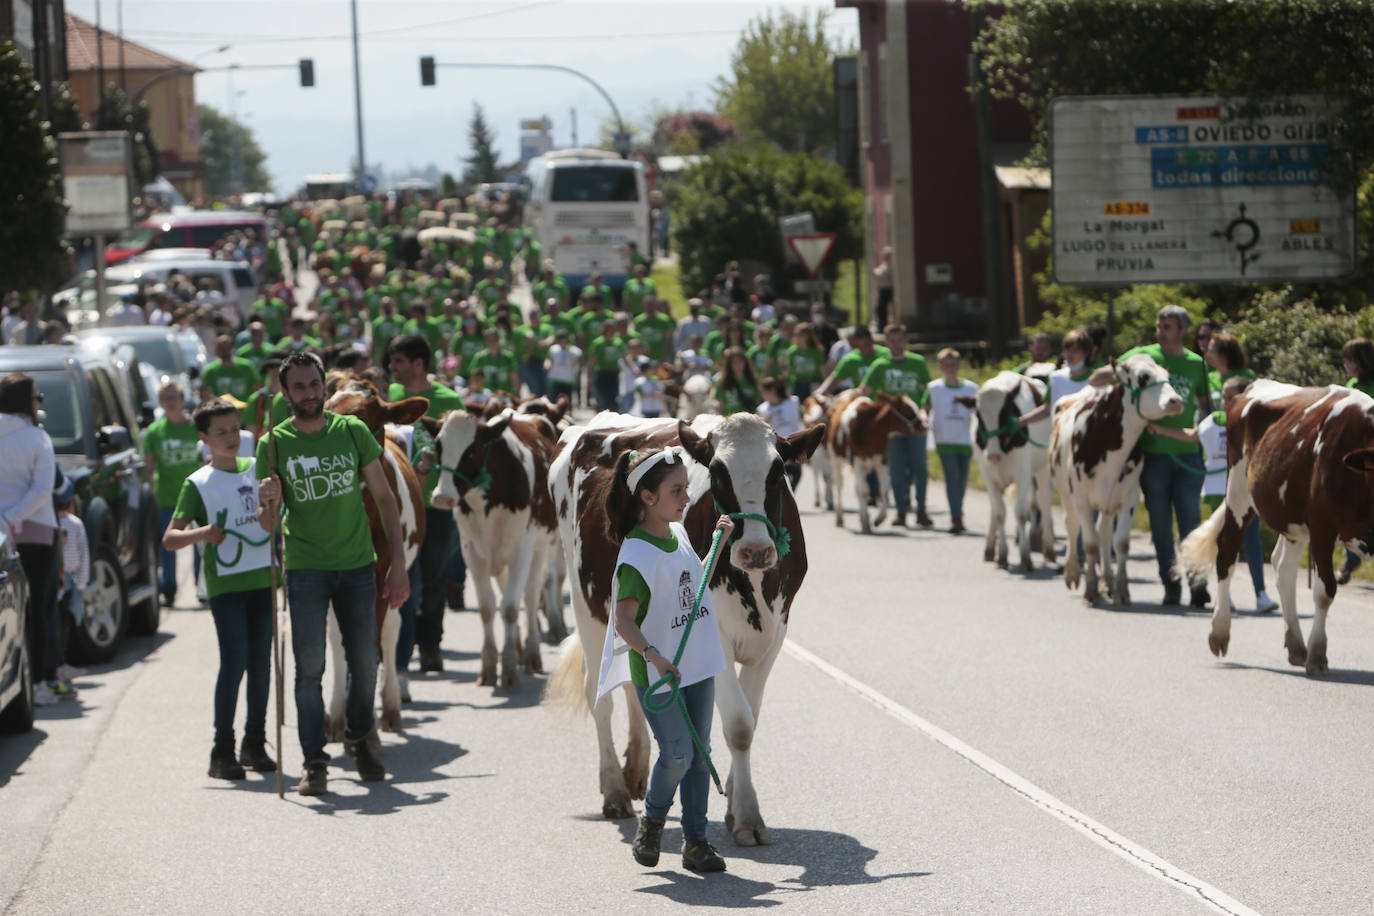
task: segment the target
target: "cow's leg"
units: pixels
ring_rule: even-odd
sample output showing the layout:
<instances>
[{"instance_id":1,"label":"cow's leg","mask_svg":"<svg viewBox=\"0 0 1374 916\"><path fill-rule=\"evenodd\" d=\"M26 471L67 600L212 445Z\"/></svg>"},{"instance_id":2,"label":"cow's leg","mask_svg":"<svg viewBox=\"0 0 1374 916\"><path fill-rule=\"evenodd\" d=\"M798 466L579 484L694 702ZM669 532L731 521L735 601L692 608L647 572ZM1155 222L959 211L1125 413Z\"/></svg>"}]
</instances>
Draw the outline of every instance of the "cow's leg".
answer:
<instances>
[{"instance_id":1,"label":"cow's leg","mask_svg":"<svg viewBox=\"0 0 1374 916\"><path fill-rule=\"evenodd\" d=\"M379 630L382 673L381 682L381 696L382 712L378 725L383 731L398 732L402 730L400 693L396 660L396 647L401 626L400 609L390 607L388 601L382 598L379 602L382 623Z\"/></svg>"},{"instance_id":2,"label":"cow's leg","mask_svg":"<svg viewBox=\"0 0 1374 916\"><path fill-rule=\"evenodd\" d=\"M995 537L995 552L993 558L999 568L1006 569L1010 566L1008 557L1009 549L1005 530L1007 518L1005 490L1000 479L992 488L995 494L990 491L992 502L991 508L993 524L993 529L990 533Z\"/></svg>"},{"instance_id":3,"label":"cow's leg","mask_svg":"<svg viewBox=\"0 0 1374 916\"><path fill-rule=\"evenodd\" d=\"M1217 554L1215 563L1218 590L1212 617L1212 626L1209 635L1209 648L1215 656L1224 656L1228 648L1231 618L1230 584L1242 542L1244 529L1254 516L1253 510L1246 513L1241 522L1237 523L1237 516L1232 512L1229 495L1227 501L1216 508L1215 512L1223 512L1225 516L1217 536ZM1244 486L1242 467L1241 485Z\"/></svg>"},{"instance_id":4,"label":"cow's leg","mask_svg":"<svg viewBox=\"0 0 1374 916\"><path fill-rule=\"evenodd\" d=\"M988 527L985 538L984 561L988 563L997 561L998 543L998 537L1001 532L1005 512L1003 493L993 474L985 470L984 475L987 485L987 492L989 500L989 518Z\"/></svg>"},{"instance_id":5,"label":"cow's leg","mask_svg":"<svg viewBox=\"0 0 1374 916\"><path fill-rule=\"evenodd\" d=\"M721 715L723 732L731 752L731 763L726 789L728 798L726 826L739 845L771 844L771 837L761 815L751 773L750 752L757 725L765 683L782 645L784 633L780 635L768 653L755 664L741 665L737 676L733 662L728 663L725 671L716 676L716 702Z\"/></svg>"},{"instance_id":6,"label":"cow's leg","mask_svg":"<svg viewBox=\"0 0 1374 916\"><path fill-rule=\"evenodd\" d=\"M597 736L599 785L603 800L603 816L609 818L626 818L636 816L631 797L616 754L611 720L614 706L614 692L609 693L600 703L596 703L600 663L606 635L606 625L594 619L581 587L582 575L575 558L569 558L568 568L573 571L571 593L577 638L582 650L583 690L587 708L592 714ZM631 709L632 737L634 715ZM647 774L647 762L644 769Z\"/></svg>"},{"instance_id":7,"label":"cow's leg","mask_svg":"<svg viewBox=\"0 0 1374 916\"><path fill-rule=\"evenodd\" d=\"M840 528L844 527L843 506L843 479L846 462L838 460L832 462L831 472L833 483L833 494L834 498L833 505L835 525Z\"/></svg>"},{"instance_id":8,"label":"cow's leg","mask_svg":"<svg viewBox=\"0 0 1374 916\"><path fill-rule=\"evenodd\" d=\"M548 549L549 564L544 577L542 599L549 636L556 642L560 642L567 637L568 633L562 602L562 586L564 581L562 552L556 544Z\"/></svg>"},{"instance_id":9,"label":"cow's leg","mask_svg":"<svg viewBox=\"0 0 1374 916\"><path fill-rule=\"evenodd\" d=\"M478 686L495 686L497 682L497 653L494 635L494 622L497 611L498 596L495 590L493 579L488 562L484 560L474 563L469 562L469 578L472 582L478 599L478 607L483 629L483 637Z\"/></svg>"},{"instance_id":10,"label":"cow's leg","mask_svg":"<svg viewBox=\"0 0 1374 916\"><path fill-rule=\"evenodd\" d=\"M850 467L855 479L855 493L858 504L857 509L862 533L871 534L872 530L872 525L868 510L868 501L871 494L867 476L868 469L866 466L869 462L856 462Z\"/></svg>"},{"instance_id":11,"label":"cow's leg","mask_svg":"<svg viewBox=\"0 0 1374 916\"><path fill-rule=\"evenodd\" d=\"M824 445L816 452L820 457L818 463L818 471L820 479L824 486L824 500L826 508L830 509L834 506L836 499L834 473L835 475L835 465Z\"/></svg>"},{"instance_id":12,"label":"cow's leg","mask_svg":"<svg viewBox=\"0 0 1374 916\"><path fill-rule=\"evenodd\" d=\"M1296 608L1296 590L1301 550L1298 543L1281 534L1271 558L1276 571L1278 593L1285 624L1284 644L1288 652L1289 664L1296 666L1305 666L1307 661L1307 650L1301 631Z\"/></svg>"},{"instance_id":13,"label":"cow's leg","mask_svg":"<svg viewBox=\"0 0 1374 916\"><path fill-rule=\"evenodd\" d=\"M1032 549L1029 533L1030 507L1034 489L1033 478L1023 470L1018 476L1017 485L1017 496L1014 510L1020 560L1020 570L1025 573L1033 572ZM1025 461L1027 456L1018 455L1011 460Z\"/></svg>"},{"instance_id":14,"label":"cow's leg","mask_svg":"<svg viewBox=\"0 0 1374 916\"><path fill-rule=\"evenodd\" d=\"M1081 577L1081 566L1078 550L1078 542L1081 532L1080 518L1077 503L1070 499L1064 499L1064 503L1066 518L1066 535L1067 539L1066 556L1064 567L1064 579L1067 587L1072 590L1077 588Z\"/></svg>"},{"instance_id":15,"label":"cow's leg","mask_svg":"<svg viewBox=\"0 0 1374 916\"><path fill-rule=\"evenodd\" d=\"M524 602L526 613L526 632L521 661L522 668L528 673L543 673L541 653L541 640L539 620L540 597L545 591L546 575L545 570L546 550L540 545L533 550L532 567L527 574L524 592Z\"/></svg>"},{"instance_id":16,"label":"cow's leg","mask_svg":"<svg viewBox=\"0 0 1374 916\"><path fill-rule=\"evenodd\" d=\"M1114 557L1115 569L1109 569L1104 564L1103 575L1112 575L1110 592L1115 603L1125 606L1131 604L1127 566L1133 521L1139 497L1138 489L1130 494L1127 502L1115 516L1115 525L1112 545Z\"/></svg>"},{"instance_id":17,"label":"cow's leg","mask_svg":"<svg viewBox=\"0 0 1374 916\"><path fill-rule=\"evenodd\" d=\"M1053 520L1053 491L1046 461L1034 473L1036 501L1040 516L1040 548L1046 564L1054 564L1056 560L1055 534Z\"/></svg>"},{"instance_id":18,"label":"cow's leg","mask_svg":"<svg viewBox=\"0 0 1374 916\"><path fill-rule=\"evenodd\" d=\"M889 468L880 464L874 466L874 472L879 482L878 493L876 494L877 512L871 522L875 525L880 525L884 523L887 517L889 508L893 506L893 488Z\"/></svg>"},{"instance_id":19,"label":"cow's leg","mask_svg":"<svg viewBox=\"0 0 1374 916\"><path fill-rule=\"evenodd\" d=\"M1106 512L1100 512L1098 518L1094 523L1090 512L1085 512L1081 528L1083 544L1085 580L1084 603L1088 605L1094 605L1100 600L1099 581L1099 567L1100 555L1108 541L1110 519Z\"/></svg>"},{"instance_id":20,"label":"cow's leg","mask_svg":"<svg viewBox=\"0 0 1374 916\"><path fill-rule=\"evenodd\" d=\"M326 741L343 741L345 728L346 668L344 649L340 630L331 604L326 617L326 633L329 649L329 673L331 684L330 700L325 718Z\"/></svg>"},{"instance_id":21,"label":"cow's leg","mask_svg":"<svg viewBox=\"0 0 1374 916\"><path fill-rule=\"evenodd\" d=\"M521 659L519 625L520 602L524 596L526 583L531 575L534 552L532 535L525 534L516 545L514 554L506 565L506 579L501 597L500 611L504 630L504 640L501 651L501 663L500 686L507 688L517 687L519 677L518 672ZM532 637L537 640L537 622ZM533 649L538 652L537 644Z\"/></svg>"},{"instance_id":22,"label":"cow's leg","mask_svg":"<svg viewBox=\"0 0 1374 916\"><path fill-rule=\"evenodd\" d=\"M1313 584L1314 614L1307 644L1306 670L1309 675L1320 675L1328 672L1326 628L1327 614L1337 589L1333 556L1334 538L1323 532L1315 532L1309 546L1309 554L1313 559L1314 573Z\"/></svg>"},{"instance_id":23,"label":"cow's leg","mask_svg":"<svg viewBox=\"0 0 1374 916\"><path fill-rule=\"evenodd\" d=\"M650 733L644 711L632 685L626 684L623 688L626 699L628 718L628 738L622 774L627 791L632 799L644 799L646 794L650 767Z\"/></svg>"}]
</instances>

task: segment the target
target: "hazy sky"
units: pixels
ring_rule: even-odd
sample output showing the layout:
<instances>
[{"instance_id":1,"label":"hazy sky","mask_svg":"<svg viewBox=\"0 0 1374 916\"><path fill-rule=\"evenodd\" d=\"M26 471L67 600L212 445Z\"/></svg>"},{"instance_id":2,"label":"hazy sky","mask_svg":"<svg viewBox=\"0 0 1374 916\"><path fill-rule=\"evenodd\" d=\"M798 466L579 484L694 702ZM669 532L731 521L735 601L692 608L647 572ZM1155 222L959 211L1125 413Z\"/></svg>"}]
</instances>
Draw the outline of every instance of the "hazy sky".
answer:
<instances>
[{"instance_id":1,"label":"hazy sky","mask_svg":"<svg viewBox=\"0 0 1374 916\"><path fill-rule=\"evenodd\" d=\"M576 109L579 142L588 145L611 110L594 90L573 76L553 72L439 69L436 87L420 87L418 57L432 54L439 62L541 63L574 67L602 84L627 120L638 120L654 102L710 108L714 79L728 71L730 55L744 27L755 16L773 9L832 9L832 0L793 0L789 3L549 0L493 2L458 0L358 0L365 157L394 173L432 162L457 175L467 152L467 127L474 103L480 103L497 134L498 150L505 162L517 158L519 119L548 115L557 146L570 140L570 109ZM279 191L294 190L307 173L346 171L355 153L350 8L348 0L122 0L126 37L200 66L288 64L282 71L240 71L232 74L235 113L255 131ZM230 108L229 75L209 71L196 76L197 101L222 109ZM834 9L827 29L844 42L856 41L856 12ZM315 59L316 87L300 89L295 64L301 56ZM68 11L94 21L97 0L67 0ZM102 27L115 30L119 0L101 0Z\"/></svg>"}]
</instances>

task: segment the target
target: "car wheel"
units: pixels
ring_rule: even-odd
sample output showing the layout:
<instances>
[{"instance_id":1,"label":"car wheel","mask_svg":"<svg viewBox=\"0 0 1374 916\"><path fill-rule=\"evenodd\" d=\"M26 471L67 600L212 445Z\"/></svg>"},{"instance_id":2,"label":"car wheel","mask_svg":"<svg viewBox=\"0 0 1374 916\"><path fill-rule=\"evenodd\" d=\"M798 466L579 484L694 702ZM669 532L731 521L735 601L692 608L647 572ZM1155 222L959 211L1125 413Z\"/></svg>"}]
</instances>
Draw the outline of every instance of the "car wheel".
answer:
<instances>
[{"instance_id":1,"label":"car wheel","mask_svg":"<svg viewBox=\"0 0 1374 916\"><path fill-rule=\"evenodd\" d=\"M15 734L26 733L32 729L34 722L34 689L33 674L29 654L27 637L20 642L20 656L19 675L21 688L19 693L0 714L0 733Z\"/></svg>"},{"instance_id":2,"label":"car wheel","mask_svg":"<svg viewBox=\"0 0 1374 916\"><path fill-rule=\"evenodd\" d=\"M142 579L147 591L148 597L130 609L129 632L136 635L155 635L160 625L161 608L158 569L160 534L157 528L156 518L148 511L150 522L146 527L141 548Z\"/></svg>"},{"instance_id":3,"label":"car wheel","mask_svg":"<svg viewBox=\"0 0 1374 916\"><path fill-rule=\"evenodd\" d=\"M112 658L118 650L128 621L125 593L121 567L116 554L107 544L101 544L94 551L91 562L90 592L86 605L86 618L73 634L74 651L77 658L87 662L104 662Z\"/></svg>"}]
</instances>

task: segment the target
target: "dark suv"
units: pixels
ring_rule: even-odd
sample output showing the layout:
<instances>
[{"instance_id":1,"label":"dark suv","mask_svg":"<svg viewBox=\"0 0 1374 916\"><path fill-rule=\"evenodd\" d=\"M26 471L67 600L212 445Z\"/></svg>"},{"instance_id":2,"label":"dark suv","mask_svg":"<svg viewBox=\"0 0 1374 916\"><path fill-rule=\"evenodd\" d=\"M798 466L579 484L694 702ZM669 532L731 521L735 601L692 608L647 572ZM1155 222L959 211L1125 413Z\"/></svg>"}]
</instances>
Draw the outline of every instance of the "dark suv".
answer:
<instances>
[{"instance_id":1,"label":"dark suv","mask_svg":"<svg viewBox=\"0 0 1374 916\"><path fill-rule=\"evenodd\" d=\"M127 629L136 634L155 634L160 622L157 577L159 518L153 490L145 478L137 412L130 401L121 373L126 369L113 353L101 353L92 348L53 345L0 347L0 377L17 371L33 377L43 397L44 427L52 441L59 466L75 485L75 512L83 521L91 547L91 579L85 621L73 631L74 655L84 661L104 661L114 656Z\"/></svg>"}]
</instances>

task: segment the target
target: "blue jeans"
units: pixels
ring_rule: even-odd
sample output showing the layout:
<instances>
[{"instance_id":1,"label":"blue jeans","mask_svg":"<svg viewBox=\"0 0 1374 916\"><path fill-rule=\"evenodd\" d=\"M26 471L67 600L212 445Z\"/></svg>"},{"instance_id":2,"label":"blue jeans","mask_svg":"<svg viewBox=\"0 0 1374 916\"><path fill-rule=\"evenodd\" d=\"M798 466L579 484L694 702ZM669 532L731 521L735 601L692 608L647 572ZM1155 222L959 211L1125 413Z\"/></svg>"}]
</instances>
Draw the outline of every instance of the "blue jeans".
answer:
<instances>
[{"instance_id":1,"label":"blue jeans","mask_svg":"<svg viewBox=\"0 0 1374 916\"><path fill-rule=\"evenodd\" d=\"M408 576L410 587L410 595L398 610L400 621L396 651L396 661L399 674L405 675L416 643L417 619L423 593L423 579L419 558L408 569Z\"/></svg>"},{"instance_id":2,"label":"blue jeans","mask_svg":"<svg viewBox=\"0 0 1374 916\"><path fill-rule=\"evenodd\" d=\"M1200 524L1200 502L1204 465L1200 452L1191 452L1184 454L1145 454L1141 485L1155 550L1160 579L1167 587L1177 583L1173 570L1175 561L1174 522L1176 517L1179 540L1184 538Z\"/></svg>"},{"instance_id":3,"label":"blue jeans","mask_svg":"<svg viewBox=\"0 0 1374 916\"><path fill-rule=\"evenodd\" d=\"M247 678L245 734L265 735L270 683L270 661L272 636L271 593L267 588L225 593L208 599L218 639L220 665L214 692L214 729L216 741L235 739L233 722L239 687L246 672Z\"/></svg>"},{"instance_id":4,"label":"blue jeans","mask_svg":"<svg viewBox=\"0 0 1374 916\"><path fill-rule=\"evenodd\" d=\"M1264 590L1264 557L1260 534L1259 520L1257 516L1246 529L1243 536L1243 553L1248 565L1254 589L1257 595Z\"/></svg>"},{"instance_id":5,"label":"blue jeans","mask_svg":"<svg viewBox=\"0 0 1374 916\"><path fill-rule=\"evenodd\" d=\"M326 652L326 615L331 602L340 628L347 666L347 684L345 740L362 741L374 728L373 696L376 686L377 662L376 586L372 564L350 570L287 570L286 575L296 672L294 688L299 736L306 763L327 762L322 685Z\"/></svg>"},{"instance_id":6,"label":"blue jeans","mask_svg":"<svg viewBox=\"0 0 1374 916\"><path fill-rule=\"evenodd\" d=\"M532 396L544 396L547 391L547 373L541 360L537 362L522 362L519 368L519 375L522 383L527 386Z\"/></svg>"},{"instance_id":7,"label":"blue jeans","mask_svg":"<svg viewBox=\"0 0 1374 916\"><path fill-rule=\"evenodd\" d=\"M617 410L619 395L619 370L601 370L597 369L594 376L594 384L599 410Z\"/></svg>"},{"instance_id":8,"label":"blue jeans","mask_svg":"<svg viewBox=\"0 0 1374 916\"><path fill-rule=\"evenodd\" d=\"M962 505L968 482L972 454L940 452L939 456L945 479L945 490L952 520L962 521Z\"/></svg>"},{"instance_id":9,"label":"blue jeans","mask_svg":"<svg viewBox=\"0 0 1374 916\"><path fill-rule=\"evenodd\" d=\"M686 840L706 840L707 812L711 779L706 759L697 751L677 705L673 705L659 714L645 709L646 719L659 747L659 755L651 771L645 802L645 817L665 820L680 785L682 832ZM681 689L688 714L708 753L714 703L714 678L709 678ZM643 707L648 688L636 686L635 690Z\"/></svg>"},{"instance_id":10,"label":"blue jeans","mask_svg":"<svg viewBox=\"0 0 1374 916\"><path fill-rule=\"evenodd\" d=\"M422 647L438 650L442 642L446 576L449 569L450 552L457 536L456 524L451 511L428 508L426 512L426 535L412 571L412 599L416 602L415 641ZM409 649L398 661L403 671L410 658ZM417 567L419 571L420 588L415 587ZM465 576L465 568L458 576L459 583Z\"/></svg>"},{"instance_id":11,"label":"blue jeans","mask_svg":"<svg viewBox=\"0 0 1374 916\"><path fill-rule=\"evenodd\" d=\"M889 438L886 448L886 454L896 510L899 517L906 514L910 508L910 488L914 482L915 487L917 512L924 512L926 508L926 492L928 475L925 434L895 435Z\"/></svg>"},{"instance_id":12,"label":"blue jeans","mask_svg":"<svg viewBox=\"0 0 1374 916\"><path fill-rule=\"evenodd\" d=\"M175 599L177 587L176 553L162 546L159 534L159 561L160 565L159 584L159 593L170 600ZM173 517L174 507L158 507L162 534L166 531ZM200 567L200 559L199 544L192 547L193 580L199 577Z\"/></svg>"},{"instance_id":13,"label":"blue jeans","mask_svg":"<svg viewBox=\"0 0 1374 916\"><path fill-rule=\"evenodd\" d=\"M461 547L461 534L454 521L451 531L451 544L448 550L443 576L444 590L439 594L446 594L448 587L454 588L461 599L465 589L467 568ZM442 626L440 626L440 635L442 635Z\"/></svg>"}]
</instances>

